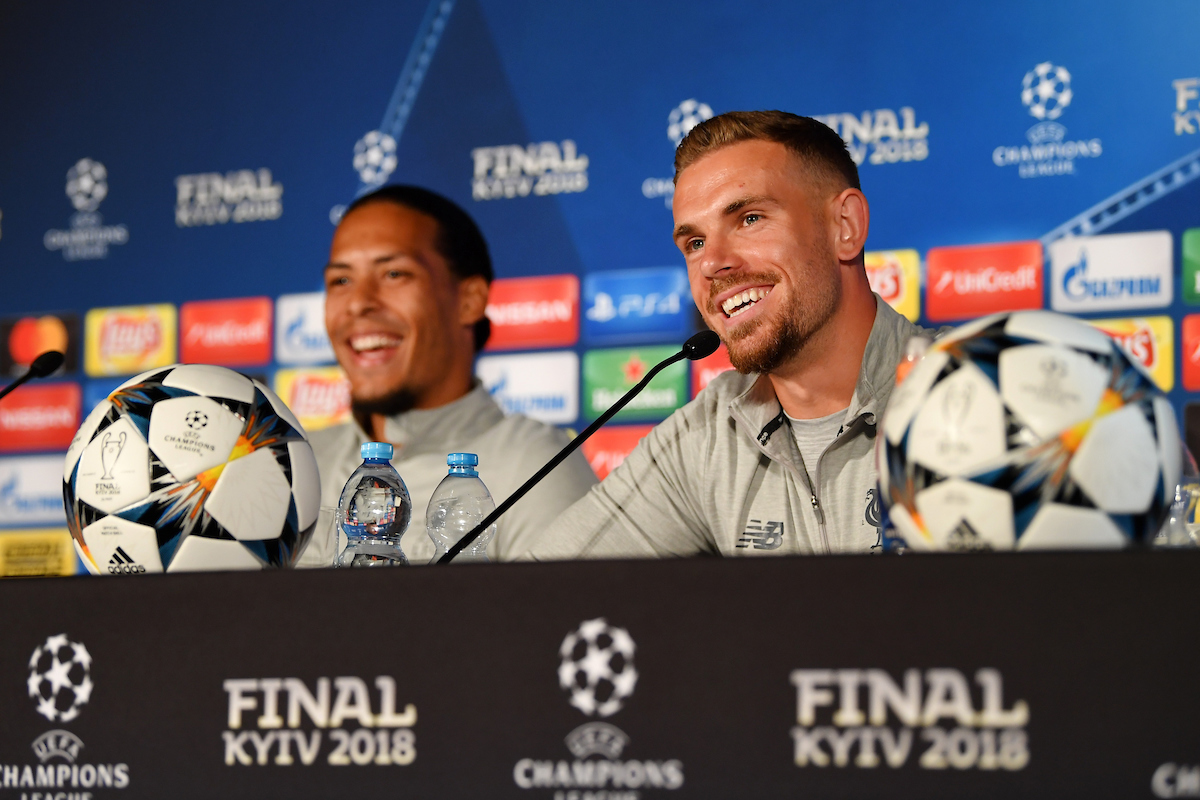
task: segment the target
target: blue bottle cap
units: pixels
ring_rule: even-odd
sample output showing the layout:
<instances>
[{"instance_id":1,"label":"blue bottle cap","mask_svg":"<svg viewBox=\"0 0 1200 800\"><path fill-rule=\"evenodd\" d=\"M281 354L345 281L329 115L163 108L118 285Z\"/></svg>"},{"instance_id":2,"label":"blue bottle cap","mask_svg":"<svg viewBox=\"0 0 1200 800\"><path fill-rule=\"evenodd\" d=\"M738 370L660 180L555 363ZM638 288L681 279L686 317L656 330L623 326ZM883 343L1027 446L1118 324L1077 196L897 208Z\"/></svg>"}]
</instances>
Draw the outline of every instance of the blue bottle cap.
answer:
<instances>
[{"instance_id":1,"label":"blue bottle cap","mask_svg":"<svg viewBox=\"0 0 1200 800\"><path fill-rule=\"evenodd\" d=\"M360 452L361 457L365 459L391 459L393 454L393 445L385 442L366 442L361 445Z\"/></svg>"},{"instance_id":2,"label":"blue bottle cap","mask_svg":"<svg viewBox=\"0 0 1200 800\"><path fill-rule=\"evenodd\" d=\"M452 453L447 455L447 465L451 467L474 467L478 465L479 461L478 456L473 453Z\"/></svg>"}]
</instances>

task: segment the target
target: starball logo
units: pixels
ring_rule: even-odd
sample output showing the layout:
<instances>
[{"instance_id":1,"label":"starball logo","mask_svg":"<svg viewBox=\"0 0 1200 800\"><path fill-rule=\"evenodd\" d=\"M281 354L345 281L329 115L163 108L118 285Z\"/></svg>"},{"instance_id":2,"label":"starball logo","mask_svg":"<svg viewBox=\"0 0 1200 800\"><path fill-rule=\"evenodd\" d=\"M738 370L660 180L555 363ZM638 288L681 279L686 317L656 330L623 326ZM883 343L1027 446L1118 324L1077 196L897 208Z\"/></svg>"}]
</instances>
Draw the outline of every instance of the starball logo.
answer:
<instances>
[{"instance_id":1,"label":"starball logo","mask_svg":"<svg viewBox=\"0 0 1200 800\"><path fill-rule=\"evenodd\" d=\"M1027 703L1021 699L1005 707L1002 673L992 668L979 669L974 676L978 691L974 693L966 675L954 668L908 669L899 680L883 669L796 669L790 675L796 691L796 725L792 730L794 764L798 767L876 768L884 764L893 769L902 768L915 755L919 768L932 770L965 769L1018 771L1025 768L1031 756L1025 727L1031 714ZM918 737L926 745L919 755L914 754Z\"/></svg>"},{"instance_id":2,"label":"starball logo","mask_svg":"<svg viewBox=\"0 0 1200 800\"><path fill-rule=\"evenodd\" d=\"M109 245L122 245L128 242L129 234L127 227L122 224L106 226L97 210L109 192L107 168L101 163L89 158L82 158L67 171L66 195L76 210L70 221L70 228L66 230L50 230L46 232L43 242L47 250L62 252L65 260L70 261L107 258Z\"/></svg>"},{"instance_id":3,"label":"starball logo","mask_svg":"<svg viewBox=\"0 0 1200 800\"><path fill-rule=\"evenodd\" d=\"M39 764L0 763L0 788L40 790L20 793L22 800L92 800L92 791L60 791L65 790L113 788L124 789L131 783L128 763L92 763L79 760L85 743L71 731L57 728L42 733L33 740L31 748ZM95 687L91 676L93 661L91 654L82 642L71 640L65 632L48 637L34 649L29 660L26 688L38 714L53 723L64 724L77 718L90 701Z\"/></svg>"},{"instance_id":4,"label":"starball logo","mask_svg":"<svg viewBox=\"0 0 1200 800\"><path fill-rule=\"evenodd\" d=\"M554 789L553 800L581 800L586 796L608 800L637 800L642 792L655 789L672 790L681 788L684 782L683 763L677 759L621 759L631 740L624 731L610 723L597 720L585 723L568 733L564 741L574 760L522 758L513 767L514 784L523 789ZM619 712L631 697L638 681L638 672L634 662L636 644L626 629L610 624L604 617L585 621L565 636L559 649L558 684L567 694L570 705L589 717L607 718Z\"/></svg>"},{"instance_id":5,"label":"starball logo","mask_svg":"<svg viewBox=\"0 0 1200 800\"><path fill-rule=\"evenodd\" d=\"M667 114L666 137L676 149L690 131L701 123L713 117L713 109L706 103L694 98L690 98L681 102ZM643 196L648 199L662 198L666 208L671 209L674 190L674 178L657 178L651 177L644 180L641 187Z\"/></svg>"},{"instance_id":6,"label":"starball logo","mask_svg":"<svg viewBox=\"0 0 1200 800\"><path fill-rule=\"evenodd\" d=\"M474 200L510 199L532 195L541 196L581 192L588 188L588 157L578 152L575 141L567 139L560 142L548 141L521 146L517 144L476 148L470 152L473 162L472 195Z\"/></svg>"},{"instance_id":7,"label":"starball logo","mask_svg":"<svg viewBox=\"0 0 1200 800\"><path fill-rule=\"evenodd\" d=\"M1020 96L1021 102L1031 116L1039 121L1026 132L1027 145L996 146L992 153L993 164L998 167L1016 166L1020 178L1029 178L1075 174L1076 159L1098 158L1104 152L1100 138L1067 138L1067 127L1057 122L1076 96L1071 86L1072 76L1066 67L1047 61L1038 64L1024 75Z\"/></svg>"}]
</instances>

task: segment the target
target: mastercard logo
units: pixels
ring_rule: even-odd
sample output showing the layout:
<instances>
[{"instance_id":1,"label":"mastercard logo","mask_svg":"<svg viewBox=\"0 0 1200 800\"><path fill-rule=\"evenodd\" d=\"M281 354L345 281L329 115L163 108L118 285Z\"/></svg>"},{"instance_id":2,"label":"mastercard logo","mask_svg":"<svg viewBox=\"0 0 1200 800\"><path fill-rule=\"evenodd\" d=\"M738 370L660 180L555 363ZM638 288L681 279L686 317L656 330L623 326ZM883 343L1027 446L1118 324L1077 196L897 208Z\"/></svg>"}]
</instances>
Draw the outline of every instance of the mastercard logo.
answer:
<instances>
[{"instance_id":1,"label":"mastercard logo","mask_svg":"<svg viewBox=\"0 0 1200 800\"><path fill-rule=\"evenodd\" d=\"M18 320L12 327L8 341L9 355L14 363L20 365L28 365L40 354L50 350L64 352L68 349L69 334L66 324L57 317L48 315L37 318L28 317Z\"/></svg>"}]
</instances>

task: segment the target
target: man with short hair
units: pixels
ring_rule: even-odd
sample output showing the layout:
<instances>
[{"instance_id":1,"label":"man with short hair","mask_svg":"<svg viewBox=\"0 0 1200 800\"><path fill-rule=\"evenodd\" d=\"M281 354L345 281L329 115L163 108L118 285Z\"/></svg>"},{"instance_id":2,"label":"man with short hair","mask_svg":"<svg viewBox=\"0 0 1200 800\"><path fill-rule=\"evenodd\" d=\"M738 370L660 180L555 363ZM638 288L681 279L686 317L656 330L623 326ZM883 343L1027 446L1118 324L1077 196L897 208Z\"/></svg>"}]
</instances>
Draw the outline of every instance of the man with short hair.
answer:
<instances>
[{"instance_id":1,"label":"man with short hair","mask_svg":"<svg viewBox=\"0 0 1200 800\"><path fill-rule=\"evenodd\" d=\"M721 336L736 371L719 375L692 401L651 431L622 465L558 519L546 534L521 540L523 555L539 559L720 554L871 552L881 541L872 446L907 340L920 331L871 292L863 262L870 213L853 160L837 133L815 120L777 111L728 113L705 121L692 130L676 151L673 238L685 257L694 301L708 326Z\"/></svg>"},{"instance_id":2,"label":"man with short hair","mask_svg":"<svg viewBox=\"0 0 1200 800\"><path fill-rule=\"evenodd\" d=\"M480 475L498 505L569 441L564 431L519 415L506 416L473 375L474 357L486 342L491 328L485 312L493 271L486 244L474 221L451 200L414 186L386 186L353 202L335 231L325 272L327 329L335 354L351 385L352 422L310 434L322 479L322 506L336 506L347 479L362 461L358 450L365 440L393 443L393 463L408 487L412 501L412 522L400 545L413 564L428 563L435 548L425 531L425 512L431 494L447 473L446 454L459 451L478 454ZM509 558L515 538L536 534L597 481L585 459L577 452L498 522L498 532L488 549L493 560ZM332 530L318 530L300 560L300 566L330 566L335 556L336 543Z\"/></svg>"}]
</instances>

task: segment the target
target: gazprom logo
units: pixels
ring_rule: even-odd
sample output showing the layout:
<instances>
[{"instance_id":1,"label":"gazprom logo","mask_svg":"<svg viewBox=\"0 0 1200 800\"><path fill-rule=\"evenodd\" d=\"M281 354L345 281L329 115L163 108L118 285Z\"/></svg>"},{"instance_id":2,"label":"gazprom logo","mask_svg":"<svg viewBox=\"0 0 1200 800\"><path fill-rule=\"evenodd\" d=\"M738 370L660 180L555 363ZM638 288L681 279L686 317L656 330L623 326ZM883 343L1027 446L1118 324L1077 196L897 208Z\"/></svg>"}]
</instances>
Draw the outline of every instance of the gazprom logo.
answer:
<instances>
[{"instance_id":1,"label":"gazprom logo","mask_svg":"<svg viewBox=\"0 0 1200 800\"><path fill-rule=\"evenodd\" d=\"M1070 312L1154 308L1169 305L1173 298L1173 243L1170 231L1150 231L1083 237L1069 237L1053 242L1048 247L1052 274L1051 303L1054 310Z\"/></svg>"},{"instance_id":2,"label":"gazprom logo","mask_svg":"<svg viewBox=\"0 0 1200 800\"><path fill-rule=\"evenodd\" d=\"M49 524L61 524L66 521L62 495L62 457L58 455L0 458L0 525Z\"/></svg>"},{"instance_id":3,"label":"gazprom logo","mask_svg":"<svg viewBox=\"0 0 1200 800\"><path fill-rule=\"evenodd\" d=\"M1089 280L1087 274L1087 251L1083 250L1077 263L1071 266L1064 274L1062 283L1065 294L1069 297L1079 300L1091 298L1124 298L1160 294L1162 281L1161 277L1121 277L1109 279Z\"/></svg>"},{"instance_id":4,"label":"gazprom logo","mask_svg":"<svg viewBox=\"0 0 1200 800\"><path fill-rule=\"evenodd\" d=\"M334 355L325 329L324 318L324 294L319 292L279 296L276 307L276 360L282 364L313 364L334 361Z\"/></svg>"},{"instance_id":5,"label":"gazprom logo","mask_svg":"<svg viewBox=\"0 0 1200 800\"><path fill-rule=\"evenodd\" d=\"M688 310L692 307L686 269L678 267L664 267L596 273L585 276L583 284L584 317L583 322L584 337L590 344L619 344L683 340L691 330Z\"/></svg>"},{"instance_id":6,"label":"gazprom logo","mask_svg":"<svg viewBox=\"0 0 1200 800\"><path fill-rule=\"evenodd\" d=\"M579 417L579 362L576 353L568 351L516 355L486 355L479 358L476 364L476 374L494 400L509 414L519 413L550 424L571 424Z\"/></svg>"}]
</instances>

